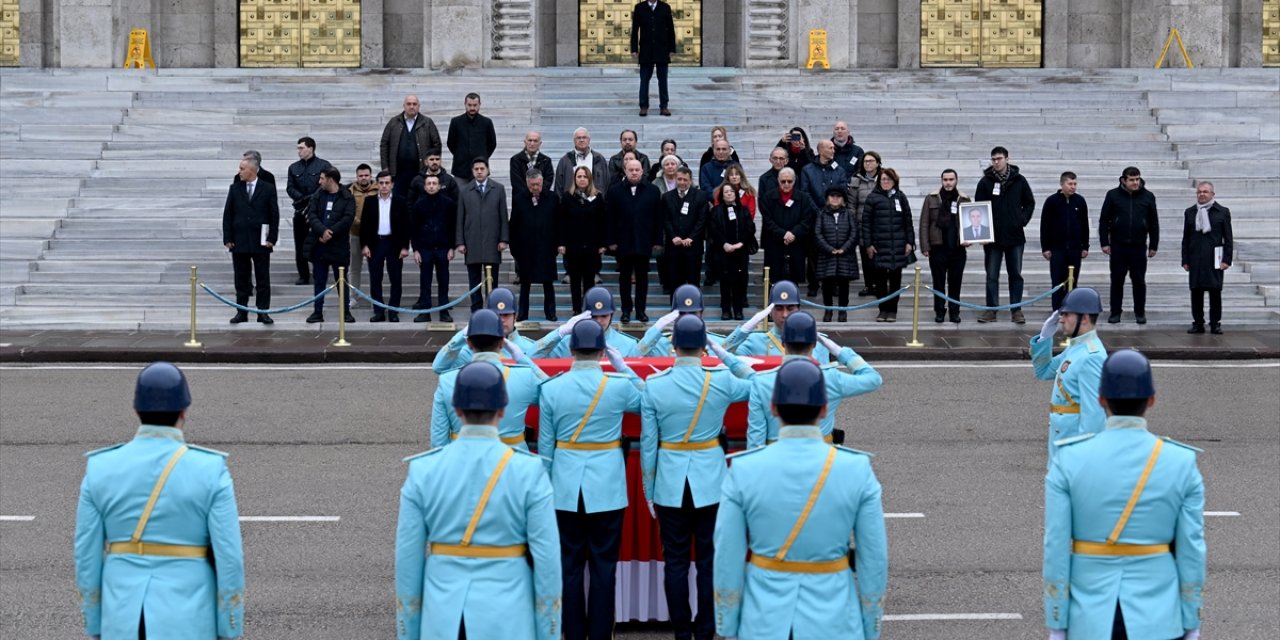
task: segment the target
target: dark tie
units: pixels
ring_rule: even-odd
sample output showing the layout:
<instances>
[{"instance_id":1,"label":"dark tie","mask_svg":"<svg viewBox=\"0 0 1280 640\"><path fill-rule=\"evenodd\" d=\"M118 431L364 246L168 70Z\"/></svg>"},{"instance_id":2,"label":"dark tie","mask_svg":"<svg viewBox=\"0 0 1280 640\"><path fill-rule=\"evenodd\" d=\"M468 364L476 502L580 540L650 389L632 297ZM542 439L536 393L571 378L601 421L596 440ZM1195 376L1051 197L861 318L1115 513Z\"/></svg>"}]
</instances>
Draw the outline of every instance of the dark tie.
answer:
<instances>
[{"instance_id":1,"label":"dark tie","mask_svg":"<svg viewBox=\"0 0 1280 640\"><path fill-rule=\"evenodd\" d=\"M250 183L246 183L247 191L247 197L251 200L253 193L254 189L254 185L251 181Z\"/></svg>"},{"instance_id":2,"label":"dark tie","mask_svg":"<svg viewBox=\"0 0 1280 640\"><path fill-rule=\"evenodd\" d=\"M478 185L478 189L480 194L483 195L485 191L485 183L479 183Z\"/></svg>"}]
</instances>

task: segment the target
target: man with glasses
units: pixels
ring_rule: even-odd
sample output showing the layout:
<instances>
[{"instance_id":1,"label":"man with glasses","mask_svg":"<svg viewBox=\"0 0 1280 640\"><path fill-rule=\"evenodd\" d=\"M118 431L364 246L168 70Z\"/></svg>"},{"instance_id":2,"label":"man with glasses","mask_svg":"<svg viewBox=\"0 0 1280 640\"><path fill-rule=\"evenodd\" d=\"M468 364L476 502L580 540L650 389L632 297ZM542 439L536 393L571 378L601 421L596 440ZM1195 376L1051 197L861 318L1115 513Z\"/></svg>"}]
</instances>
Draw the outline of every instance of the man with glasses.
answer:
<instances>
[{"instance_id":1,"label":"man with glasses","mask_svg":"<svg viewBox=\"0 0 1280 640\"><path fill-rule=\"evenodd\" d=\"M1022 301L1024 280L1021 273L1023 254L1026 242L1024 229L1032 218L1036 203L1028 182L1020 173L1018 167L1008 163L1009 151L1000 145L991 150L991 162L977 186L974 198L975 202L990 201L995 242L984 245L986 280L986 306L991 307L999 305L999 286L1001 263L1005 265L1009 281L1009 304L1016 304ZM996 311L988 310L979 315L978 323L996 322ZM1020 307L1012 310L1012 322L1025 324L1025 317Z\"/></svg>"},{"instance_id":2,"label":"man with glasses","mask_svg":"<svg viewBox=\"0 0 1280 640\"><path fill-rule=\"evenodd\" d=\"M762 222L761 243L765 253L765 265L770 268L772 281L789 280L799 284L805 282L805 263L807 248L811 240L816 211L816 207L809 196L796 187L797 177L794 170L786 167L778 172L778 188L764 193L760 201L760 213Z\"/></svg>"}]
</instances>

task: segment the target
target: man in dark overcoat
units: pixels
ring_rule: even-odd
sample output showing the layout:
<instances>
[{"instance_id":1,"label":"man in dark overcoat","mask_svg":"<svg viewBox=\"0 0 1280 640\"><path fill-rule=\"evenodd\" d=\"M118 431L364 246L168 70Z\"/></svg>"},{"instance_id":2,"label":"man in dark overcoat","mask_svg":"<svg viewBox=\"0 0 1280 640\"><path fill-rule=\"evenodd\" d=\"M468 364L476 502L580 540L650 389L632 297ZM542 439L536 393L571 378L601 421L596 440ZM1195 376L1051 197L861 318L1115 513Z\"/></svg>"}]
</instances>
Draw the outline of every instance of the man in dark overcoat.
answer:
<instances>
[{"instance_id":1,"label":"man in dark overcoat","mask_svg":"<svg viewBox=\"0 0 1280 640\"><path fill-rule=\"evenodd\" d=\"M528 320L531 285L542 284L544 317L551 322L557 321L554 284L557 274L556 258L560 251L556 248L559 235L556 224L557 194L544 190L545 178L539 169L531 169L527 172L524 190L513 197L512 209L509 224L512 256L521 266L521 274L517 321Z\"/></svg>"},{"instance_id":2,"label":"man in dark overcoat","mask_svg":"<svg viewBox=\"0 0 1280 640\"><path fill-rule=\"evenodd\" d=\"M455 232L456 252L463 255L468 273L469 288L474 288L485 278L485 266L492 267L494 281L492 285L497 286L498 272L503 252L507 250L509 239L509 218L504 186L490 178L488 161L483 157L475 157L471 165L473 179L461 189L457 206L457 218ZM471 308L473 312L483 307L483 299L479 290L471 294Z\"/></svg>"},{"instance_id":3,"label":"man in dark overcoat","mask_svg":"<svg viewBox=\"0 0 1280 640\"><path fill-rule=\"evenodd\" d=\"M645 322L649 319L646 313L650 262L653 253L662 250L661 202L657 187L644 180L643 168L639 160L628 160L624 167L626 178L609 189L606 200L609 222L606 233L609 249L615 252L620 274L619 279L622 304L622 323L629 322L633 307L638 321ZM634 306L632 294L633 286L635 291Z\"/></svg>"},{"instance_id":4,"label":"man in dark overcoat","mask_svg":"<svg viewBox=\"0 0 1280 640\"><path fill-rule=\"evenodd\" d=\"M632 11L630 50L632 57L640 63L639 116L647 116L649 105L649 83L656 66L658 76L660 112L662 116L670 116L667 78L669 62L676 51L674 20L670 6L661 0L645 0L637 4Z\"/></svg>"},{"instance_id":5,"label":"man in dark overcoat","mask_svg":"<svg viewBox=\"0 0 1280 640\"><path fill-rule=\"evenodd\" d=\"M1182 266L1189 275L1193 324L1187 333L1198 334L1205 332L1204 297L1207 292L1210 302L1209 326L1212 334L1222 334L1221 326L1222 304L1221 296L1225 271L1230 268L1233 258L1233 237L1230 210L1216 202L1213 184L1207 181L1198 183L1196 191L1197 204L1184 210L1184 224L1181 251Z\"/></svg>"},{"instance_id":6,"label":"man in dark overcoat","mask_svg":"<svg viewBox=\"0 0 1280 640\"><path fill-rule=\"evenodd\" d=\"M277 192L274 183L259 178L260 161L247 154L240 162L236 181L231 185L224 205L223 220L223 243L232 255L237 305L247 306L251 289L256 297L257 309L270 309L270 255L278 239L279 213ZM238 310L231 320L232 325L247 321L247 313ZM258 313L258 321L265 324L273 324L273 320L266 313ZM250 277L256 280L251 286Z\"/></svg>"}]
</instances>

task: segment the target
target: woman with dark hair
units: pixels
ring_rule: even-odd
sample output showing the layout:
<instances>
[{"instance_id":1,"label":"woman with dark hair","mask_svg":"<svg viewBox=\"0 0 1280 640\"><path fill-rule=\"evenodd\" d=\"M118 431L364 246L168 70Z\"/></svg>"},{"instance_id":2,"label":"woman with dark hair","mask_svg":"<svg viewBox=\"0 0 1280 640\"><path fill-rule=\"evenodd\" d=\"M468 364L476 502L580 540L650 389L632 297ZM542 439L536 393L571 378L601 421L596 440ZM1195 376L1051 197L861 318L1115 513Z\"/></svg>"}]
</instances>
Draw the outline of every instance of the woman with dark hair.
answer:
<instances>
[{"instance_id":1,"label":"woman with dark hair","mask_svg":"<svg viewBox=\"0 0 1280 640\"><path fill-rule=\"evenodd\" d=\"M726 184L733 186L737 193L737 199L747 209L754 222L757 209L756 190L751 186L741 165L736 163L727 168L724 180L718 187L714 195L714 204L718 204L721 191Z\"/></svg>"},{"instance_id":2,"label":"woman with dark hair","mask_svg":"<svg viewBox=\"0 0 1280 640\"><path fill-rule=\"evenodd\" d=\"M878 185L880 171L883 165L881 155L875 151L868 150L864 152L861 163L861 168L851 176L848 191L847 204L853 213L856 224L860 226L862 217L863 207L868 196ZM858 293L858 297L868 297L873 295L870 277L873 267L864 249L859 248L862 265L862 271L867 277L865 285Z\"/></svg>"},{"instance_id":3,"label":"woman with dark hair","mask_svg":"<svg viewBox=\"0 0 1280 640\"><path fill-rule=\"evenodd\" d=\"M758 251L754 223L737 196L737 190L727 183L716 189L720 201L711 211L709 217L713 242L716 248L722 253L721 294L722 320L743 320L744 310L747 305L746 286L748 280L749 256Z\"/></svg>"},{"instance_id":4,"label":"woman with dark hair","mask_svg":"<svg viewBox=\"0 0 1280 640\"><path fill-rule=\"evenodd\" d=\"M800 176L804 167L814 160L814 153L806 132L803 128L797 126L791 128L779 141L776 147L782 148L788 152L789 158L787 166L791 168Z\"/></svg>"},{"instance_id":5,"label":"woman with dark hair","mask_svg":"<svg viewBox=\"0 0 1280 640\"><path fill-rule=\"evenodd\" d=\"M860 231L860 241L871 261L873 269L868 275L876 297L882 298L900 289L903 269L917 260L914 251L916 243L914 226L909 203L905 195L899 189L899 177L896 171L886 167L880 173L879 184L868 197L864 205ZM880 311L876 322L896 322L898 297L879 304Z\"/></svg>"},{"instance_id":6,"label":"woman with dark hair","mask_svg":"<svg viewBox=\"0 0 1280 640\"><path fill-rule=\"evenodd\" d=\"M593 286L596 278L601 269L601 256L605 248L605 224L606 218L603 195L596 188L590 167L582 166L575 169L569 188L564 197L560 199L557 214L558 251L563 257L565 269L568 274L574 316L581 313L585 291Z\"/></svg>"},{"instance_id":7,"label":"woman with dark hair","mask_svg":"<svg viewBox=\"0 0 1280 640\"><path fill-rule=\"evenodd\" d=\"M677 144L675 140L671 139L664 139L661 144L659 153L655 157L658 161L651 166L646 175L649 182L653 182L657 177L663 173L663 169L661 165L661 160L668 156L674 156L678 162L678 166L687 166L686 162L677 154Z\"/></svg>"}]
</instances>

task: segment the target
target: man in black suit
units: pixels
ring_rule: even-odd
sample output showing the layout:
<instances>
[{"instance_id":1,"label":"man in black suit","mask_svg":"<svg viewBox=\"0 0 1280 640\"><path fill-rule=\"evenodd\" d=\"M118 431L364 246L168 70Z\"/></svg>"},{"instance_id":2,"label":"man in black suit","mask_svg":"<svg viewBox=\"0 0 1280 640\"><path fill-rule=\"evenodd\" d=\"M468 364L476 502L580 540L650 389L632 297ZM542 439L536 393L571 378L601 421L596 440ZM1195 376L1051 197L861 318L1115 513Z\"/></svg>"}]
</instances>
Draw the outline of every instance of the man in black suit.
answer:
<instances>
[{"instance_id":1,"label":"man in black suit","mask_svg":"<svg viewBox=\"0 0 1280 640\"><path fill-rule=\"evenodd\" d=\"M332 272L336 282L340 269L348 267L350 258L350 228L355 218L355 198L348 189L342 189L340 183L341 175L338 169L330 166L322 170L318 179L319 186L310 199L306 212L306 220L309 230L303 249L312 266L315 295L319 294L327 288L328 273ZM305 320L309 323L324 322L323 310L324 295L315 301L315 311ZM356 322L349 310L350 296L343 292L342 297L345 322Z\"/></svg>"},{"instance_id":2,"label":"man in black suit","mask_svg":"<svg viewBox=\"0 0 1280 640\"><path fill-rule=\"evenodd\" d=\"M647 116L649 103L649 83L656 65L659 86L660 112L662 116L670 116L667 78L669 63L676 50L674 21L670 6L660 0L645 0L636 5L632 13L630 51L633 58L639 60L641 80L639 95L640 117Z\"/></svg>"},{"instance_id":3,"label":"man in black suit","mask_svg":"<svg viewBox=\"0 0 1280 640\"><path fill-rule=\"evenodd\" d=\"M451 173L457 179L466 182L472 179L472 161L478 157L484 158L487 163L497 146L495 127L491 119L479 113L481 103L480 96L475 92L466 94L464 101L464 113L451 118L447 140L447 146L453 157Z\"/></svg>"},{"instance_id":4,"label":"man in black suit","mask_svg":"<svg viewBox=\"0 0 1280 640\"><path fill-rule=\"evenodd\" d=\"M513 199L529 192L526 182L527 173L535 168L542 176L546 184L550 186L554 181L554 167L551 158L540 151L542 143L542 137L539 132L531 130L525 134L523 149L510 158L510 167L511 193Z\"/></svg>"},{"instance_id":5,"label":"man in black suit","mask_svg":"<svg viewBox=\"0 0 1280 640\"><path fill-rule=\"evenodd\" d=\"M692 172L687 166L677 168L676 188L668 191L662 197L664 214L663 219L665 231L665 250L669 272L669 284L673 289L684 284L698 285L701 268L703 244L706 236L707 214L709 207L707 194L692 184Z\"/></svg>"},{"instance_id":6,"label":"man in black suit","mask_svg":"<svg viewBox=\"0 0 1280 640\"><path fill-rule=\"evenodd\" d=\"M232 255L237 305L248 305L251 289L255 292L257 309L270 309L270 282L269 265L271 252L278 238L279 214L277 194L274 184L259 177L260 166L258 161L247 154L240 162L236 180L229 189L223 212L223 243ZM232 325L247 321L247 312L238 311L231 320ZM268 314L258 313L258 322L270 325L273 321ZM256 283L251 286L250 275L256 276Z\"/></svg>"},{"instance_id":7,"label":"man in black suit","mask_svg":"<svg viewBox=\"0 0 1280 640\"><path fill-rule=\"evenodd\" d=\"M607 228L609 249L615 252L618 265L622 306L621 322L629 322L633 305L632 286L637 294L634 303L637 321L647 322L647 297L651 255L662 250L661 201L657 187L643 180L643 169L639 160L628 160L624 167L625 179L609 188L606 200L609 222Z\"/></svg>"},{"instance_id":8,"label":"man in black suit","mask_svg":"<svg viewBox=\"0 0 1280 640\"><path fill-rule=\"evenodd\" d=\"M392 174L384 169L377 176L377 196L364 198L359 239L361 247L361 255L369 260L370 288L373 299L380 303L384 302L382 291L382 271L386 267L391 284L390 306L399 307L401 303L403 259L408 256L410 240L409 217L405 199L394 194ZM398 311L389 311L386 315L381 307L375 307L370 322L399 322Z\"/></svg>"},{"instance_id":9,"label":"man in black suit","mask_svg":"<svg viewBox=\"0 0 1280 640\"><path fill-rule=\"evenodd\" d=\"M968 216L970 224L964 228L964 239L966 242L971 241L979 241L987 239L990 235L990 231L988 227L983 224L983 217L980 209L974 208L969 210Z\"/></svg>"}]
</instances>

